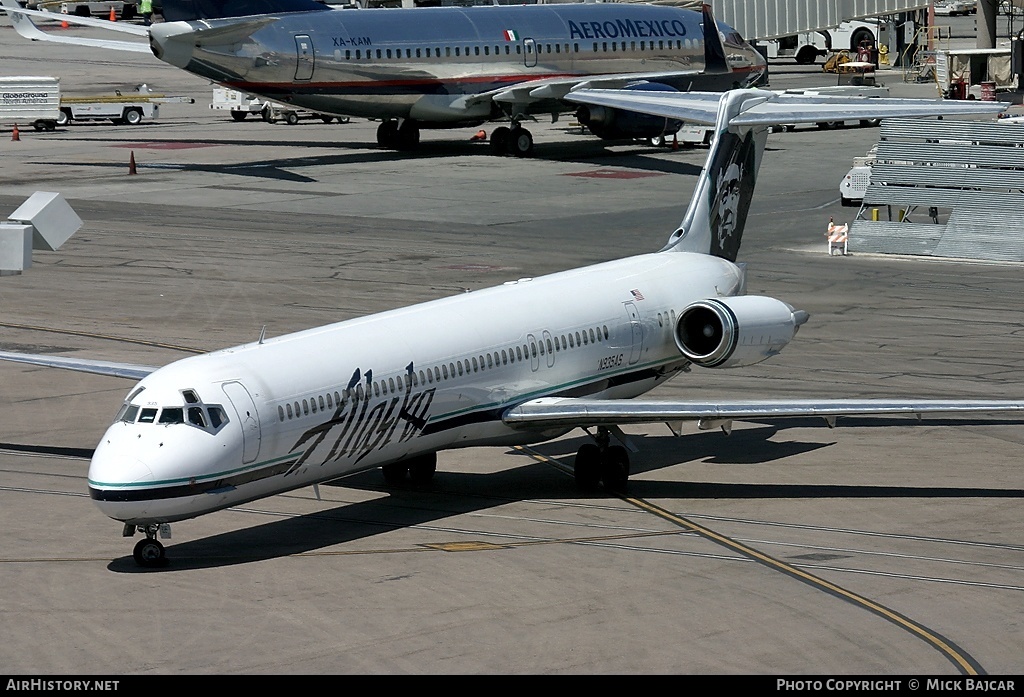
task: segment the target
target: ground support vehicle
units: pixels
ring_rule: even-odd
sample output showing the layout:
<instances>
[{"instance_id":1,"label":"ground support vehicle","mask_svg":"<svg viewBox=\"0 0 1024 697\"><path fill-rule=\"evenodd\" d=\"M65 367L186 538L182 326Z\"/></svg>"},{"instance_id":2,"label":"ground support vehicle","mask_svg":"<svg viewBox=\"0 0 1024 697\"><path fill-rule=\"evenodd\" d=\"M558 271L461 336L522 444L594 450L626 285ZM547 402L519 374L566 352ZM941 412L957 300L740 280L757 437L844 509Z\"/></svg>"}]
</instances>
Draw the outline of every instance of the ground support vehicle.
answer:
<instances>
[{"instance_id":1,"label":"ground support vehicle","mask_svg":"<svg viewBox=\"0 0 1024 697\"><path fill-rule=\"evenodd\" d=\"M839 186L841 205L846 206L860 205L870 182L871 173L877 150L877 144L864 156L854 158L853 166L842 179Z\"/></svg>"},{"instance_id":2,"label":"ground support vehicle","mask_svg":"<svg viewBox=\"0 0 1024 697\"><path fill-rule=\"evenodd\" d=\"M818 31L806 32L763 41L768 59L792 58L799 64L813 64L819 57L827 55L831 51L847 51L856 52L866 42L875 47L884 43L883 38L884 28L877 24L859 21L847 21L837 26Z\"/></svg>"},{"instance_id":3,"label":"ground support vehicle","mask_svg":"<svg viewBox=\"0 0 1024 697\"><path fill-rule=\"evenodd\" d=\"M108 120L115 124L137 125L145 119L155 119L159 117L159 104L169 102L194 103L194 99L187 97L170 97L150 92L144 84L135 91L126 95L116 90L114 95L63 97L60 101L60 113L57 119L57 125L65 126L73 121Z\"/></svg>"},{"instance_id":4,"label":"ground support vehicle","mask_svg":"<svg viewBox=\"0 0 1024 697\"><path fill-rule=\"evenodd\" d=\"M266 102L261 98L232 89L221 87L214 87L212 99L210 106L211 110L227 110L235 121L245 120L250 115L261 116Z\"/></svg>"},{"instance_id":5,"label":"ground support vehicle","mask_svg":"<svg viewBox=\"0 0 1024 697\"><path fill-rule=\"evenodd\" d=\"M0 122L24 126L32 125L37 131L52 130L56 127L60 113L59 107L61 102L59 78L53 77L24 76L0 77Z\"/></svg>"},{"instance_id":6,"label":"ground support vehicle","mask_svg":"<svg viewBox=\"0 0 1024 697\"><path fill-rule=\"evenodd\" d=\"M336 116L303 110L287 105L270 102L266 102L261 113L262 117L269 123L275 123L282 121L289 125L295 125L301 120L318 119L326 123L336 122L341 123L349 123L350 117L344 116Z\"/></svg>"},{"instance_id":7,"label":"ground support vehicle","mask_svg":"<svg viewBox=\"0 0 1024 697\"><path fill-rule=\"evenodd\" d=\"M214 87L210 108L214 110L227 110L235 121L244 121L249 115L260 116L265 122L274 123L280 121L293 125L304 119L319 119L326 123L334 122L345 123L349 122L349 116L341 117L298 109L294 107L265 100L258 96L223 87Z\"/></svg>"}]
</instances>

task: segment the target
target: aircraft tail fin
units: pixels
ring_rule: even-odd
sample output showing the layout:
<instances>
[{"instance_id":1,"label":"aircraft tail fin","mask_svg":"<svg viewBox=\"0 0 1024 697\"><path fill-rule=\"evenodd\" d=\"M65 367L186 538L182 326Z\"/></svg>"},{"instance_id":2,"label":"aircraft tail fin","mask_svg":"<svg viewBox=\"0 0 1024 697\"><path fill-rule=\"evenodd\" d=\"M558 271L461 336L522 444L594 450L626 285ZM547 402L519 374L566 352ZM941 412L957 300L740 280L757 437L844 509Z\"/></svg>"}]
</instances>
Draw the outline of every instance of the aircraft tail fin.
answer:
<instances>
[{"instance_id":1,"label":"aircraft tail fin","mask_svg":"<svg viewBox=\"0 0 1024 697\"><path fill-rule=\"evenodd\" d=\"M330 10L329 6L315 0L163 0L162 16L166 22L200 20L257 15L270 15L286 13Z\"/></svg>"},{"instance_id":2,"label":"aircraft tail fin","mask_svg":"<svg viewBox=\"0 0 1024 697\"><path fill-rule=\"evenodd\" d=\"M771 93L760 93L744 90L726 93L719 103L713 139L708 157L683 220L664 249L705 253L736 261L769 131L767 125L730 126L730 122L753 102L760 103Z\"/></svg>"},{"instance_id":3,"label":"aircraft tail fin","mask_svg":"<svg viewBox=\"0 0 1024 697\"><path fill-rule=\"evenodd\" d=\"M564 98L571 102L620 109L698 124L711 125L714 133L708 157L683 220L662 251L669 250L709 254L735 261L740 245L770 125L891 118L994 115L1008 109L1008 103L973 100L937 100L791 94L759 89L736 89L723 93L580 89L569 92Z\"/></svg>"},{"instance_id":4,"label":"aircraft tail fin","mask_svg":"<svg viewBox=\"0 0 1024 697\"><path fill-rule=\"evenodd\" d=\"M704 47L705 73L719 73L730 72L731 68L727 61L724 45L710 4L704 3L702 7L702 27Z\"/></svg>"}]
</instances>

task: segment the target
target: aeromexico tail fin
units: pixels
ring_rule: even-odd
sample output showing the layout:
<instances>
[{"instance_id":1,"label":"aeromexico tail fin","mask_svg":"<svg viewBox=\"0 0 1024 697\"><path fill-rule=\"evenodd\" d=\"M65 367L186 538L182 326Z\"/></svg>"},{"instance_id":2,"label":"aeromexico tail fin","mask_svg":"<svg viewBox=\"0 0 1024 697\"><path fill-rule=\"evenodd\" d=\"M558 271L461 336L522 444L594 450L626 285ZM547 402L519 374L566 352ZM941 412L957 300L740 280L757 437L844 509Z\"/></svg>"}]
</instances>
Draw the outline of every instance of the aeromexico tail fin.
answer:
<instances>
[{"instance_id":1,"label":"aeromexico tail fin","mask_svg":"<svg viewBox=\"0 0 1024 697\"><path fill-rule=\"evenodd\" d=\"M162 14L165 21L186 21L257 15L270 15L295 12L330 10L329 6L315 0L164 0Z\"/></svg>"},{"instance_id":2,"label":"aeromexico tail fin","mask_svg":"<svg viewBox=\"0 0 1024 697\"><path fill-rule=\"evenodd\" d=\"M715 73L730 72L731 68L728 64L723 42L713 15L711 4L703 3L702 8L702 26L704 46L705 73Z\"/></svg>"}]
</instances>

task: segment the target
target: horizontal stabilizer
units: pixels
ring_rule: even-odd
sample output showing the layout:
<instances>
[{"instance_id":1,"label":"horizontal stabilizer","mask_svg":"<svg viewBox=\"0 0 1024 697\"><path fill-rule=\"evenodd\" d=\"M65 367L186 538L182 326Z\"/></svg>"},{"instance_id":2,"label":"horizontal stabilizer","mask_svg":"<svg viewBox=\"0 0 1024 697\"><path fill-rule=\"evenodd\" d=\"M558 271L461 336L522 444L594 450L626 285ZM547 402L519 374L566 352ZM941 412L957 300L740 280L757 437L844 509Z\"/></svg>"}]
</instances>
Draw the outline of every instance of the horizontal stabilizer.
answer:
<instances>
[{"instance_id":1,"label":"horizontal stabilizer","mask_svg":"<svg viewBox=\"0 0 1024 697\"><path fill-rule=\"evenodd\" d=\"M849 96L829 96L788 94L767 90L751 96L740 112L729 119L728 125L746 127L845 120L868 120L898 117L954 116L996 114L1005 110L1009 104L997 102L884 98ZM625 90L602 90L582 89L566 94L565 99L571 102L609 107L713 126L716 122L722 93L692 92L656 92Z\"/></svg>"},{"instance_id":2,"label":"horizontal stabilizer","mask_svg":"<svg viewBox=\"0 0 1024 697\"><path fill-rule=\"evenodd\" d=\"M57 368L86 373L139 380L158 369L154 367L114 362L35 354L23 354L11 352L0 351L0 360L23 363L52 368Z\"/></svg>"},{"instance_id":3,"label":"horizontal stabilizer","mask_svg":"<svg viewBox=\"0 0 1024 697\"><path fill-rule=\"evenodd\" d=\"M608 400L577 398L541 398L524 403L507 411L502 418L506 424L528 428L584 427L589 426L639 424L663 422L760 419L804 417L871 416L962 414L968 413L991 414L1018 414L1024 419L1024 400L947 400L837 399L816 400L794 399L708 402L653 400Z\"/></svg>"},{"instance_id":4,"label":"horizontal stabilizer","mask_svg":"<svg viewBox=\"0 0 1024 697\"><path fill-rule=\"evenodd\" d=\"M80 25L101 28L142 37L148 37L148 28L123 22L116 22L88 17L23 9L17 4L16 0L2 0L2 4L10 17L13 25L18 34L27 39L72 45L89 46L113 50L118 50L142 53L152 53L148 41L144 42L100 39L71 36L42 31L33 21L32 17L42 21L52 22L63 21Z\"/></svg>"}]
</instances>

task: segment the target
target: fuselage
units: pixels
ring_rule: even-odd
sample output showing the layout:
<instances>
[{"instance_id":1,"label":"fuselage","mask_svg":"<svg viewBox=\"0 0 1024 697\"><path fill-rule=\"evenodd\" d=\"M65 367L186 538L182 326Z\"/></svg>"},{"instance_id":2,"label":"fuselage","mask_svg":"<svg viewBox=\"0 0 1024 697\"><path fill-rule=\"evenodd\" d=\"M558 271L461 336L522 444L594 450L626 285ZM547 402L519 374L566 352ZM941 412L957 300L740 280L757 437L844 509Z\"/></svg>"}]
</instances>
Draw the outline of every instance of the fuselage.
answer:
<instances>
[{"instance_id":1,"label":"fuselage","mask_svg":"<svg viewBox=\"0 0 1024 697\"><path fill-rule=\"evenodd\" d=\"M526 401L547 396L636 397L671 377L686 366L673 337L677 313L693 301L738 293L742 287L741 268L716 256L662 251L450 297L180 360L152 373L136 385L97 448L89 469L89 490L101 509L112 518L141 525L189 518L246 501L448 448L490 444L519 444L549 439L562 433L515 428L502 421L503 412Z\"/></svg>"},{"instance_id":2,"label":"fuselage","mask_svg":"<svg viewBox=\"0 0 1024 697\"><path fill-rule=\"evenodd\" d=\"M734 30L720 23L728 67L706 72L701 13L677 8L626 4L580 4L322 11L158 24L150 30L153 52L162 60L226 86L321 112L365 117L413 119L425 125L444 126L483 121L502 114L555 113L573 108L558 99L496 93L528 81L565 78L585 80L589 76L642 74L681 90L721 90L755 84L765 76L766 61ZM489 93L494 99L472 99Z\"/></svg>"}]
</instances>

